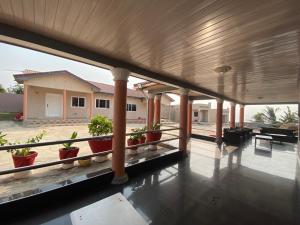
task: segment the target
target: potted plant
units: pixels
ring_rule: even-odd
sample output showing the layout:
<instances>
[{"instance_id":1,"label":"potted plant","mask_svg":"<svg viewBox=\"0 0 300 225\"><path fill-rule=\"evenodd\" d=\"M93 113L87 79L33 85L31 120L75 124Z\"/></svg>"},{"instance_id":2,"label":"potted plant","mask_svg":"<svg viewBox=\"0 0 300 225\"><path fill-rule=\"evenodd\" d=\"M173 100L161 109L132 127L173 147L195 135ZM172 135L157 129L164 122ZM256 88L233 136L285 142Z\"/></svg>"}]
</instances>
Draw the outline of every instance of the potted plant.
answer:
<instances>
[{"instance_id":1,"label":"potted plant","mask_svg":"<svg viewBox=\"0 0 300 225\"><path fill-rule=\"evenodd\" d=\"M94 137L102 135L106 135L112 132L112 122L107 118L103 116L97 115L91 119L89 126L88 124L89 133ZM99 139L89 140L89 145L93 153L97 153L110 150L112 149L112 137L107 137L109 138L103 138ZM103 156L97 156L95 157L95 161L99 162L103 162L107 160L107 154Z\"/></svg>"},{"instance_id":2,"label":"potted plant","mask_svg":"<svg viewBox=\"0 0 300 225\"><path fill-rule=\"evenodd\" d=\"M6 134L2 134L1 130L0 133L0 146L4 146L7 142L7 140L5 138Z\"/></svg>"},{"instance_id":3,"label":"potted plant","mask_svg":"<svg viewBox=\"0 0 300 225\"><path fill-rule=\"evenodd\" d=\"M154 124L153 125L151 131L146 134L147 138L147 142L151 142L160 140L162 135L161 131L159 131L160 129L160 124L156 123Z\"/></svg>"},{"instance_id":4,"label":"potted plant","mask_svg":"<svg viewBox=\"0 0 300 225\"><path fill-rule=\"evenodd\" d=\"M72 146L74 142L63 143L64 148L60 148L59 151L59 156L60 160L77 157L78 151L79 153L79 149L78 147L74 147ZM70 161L72 162L67 162L62 164L62 169L68 169L74 167L74 161ZM77 135L77 132L74 131L72 134L70 139L76 139Z\"/></svg>"},{"instance_id":5,"label":"potted plant","mask_svg":"<svg viewBox=\"0 0 300 225\"><path fill-rule=\"evenodd\" d=\"M15 168L29 166L33 165L36 157L37 157L38 153L34 151L33 150L32 152L30 147L25 147L27 148L17 149L9 149L8 152L11 152ZM45 130L34 137L33 138L29 138L25 143L27 144L31 144L40 142L44 136L45 134ZM27 170L25 171L19 172L14 175L16 179L18 179L27 177L31 174L31 170ZM20 144L20 142L16 142L7 144L12 145Z\"/></svg>"},{"instance_id":6,"label":"potted plant","mask_svg":"<svg viewBox=\"0 0 300 225\"><path fill-rule=\"evenodd\" d=\"M158 141L161 139L162 133L160 130L159 132L160 128L160 124L156 123L152 125L152 127L151 131L150 131L146 134L147 138L147 142L151 142ZM157 150L157 146L155 143L154 145L150 144L149 149L152 150Z\"/></svg>"},{"instance_id":7,"label":"potted plant","mask_svg":"<svg viewBox=\"0 0 300 225\"><path fill-rule=\"evenodd\" d=\"M146 131L146 127L145 127L138 129L139 135L139 144L144 144L146 141L146 136L144 132Z\"/></svg>"},{"instance_id":8,"label":"potted plant","mask_svg":"<svg viewBox=\"0 0 300 225\"><path fill-rule=\"evenodd\" d=\"M87 167L91 165L91 157L87 157L89 156L85 157L81 159L78 160L79 165L82 167Z\"/></svg>"},{"instance_id":9,"label":"potted plant","mask_svg":"<svg viewBox=\"0 0 300 225\"><path fill-rule=\"evenodd\" d=\"M134 133L133 135L132 133L127 141L127 145L130 146L139 144L139 133ZM136 155L137 153L137 147L134 147L129 149L129 154ZM134 132L137 130L135 129L131 130Z\"/></svg>"}]
</instances>

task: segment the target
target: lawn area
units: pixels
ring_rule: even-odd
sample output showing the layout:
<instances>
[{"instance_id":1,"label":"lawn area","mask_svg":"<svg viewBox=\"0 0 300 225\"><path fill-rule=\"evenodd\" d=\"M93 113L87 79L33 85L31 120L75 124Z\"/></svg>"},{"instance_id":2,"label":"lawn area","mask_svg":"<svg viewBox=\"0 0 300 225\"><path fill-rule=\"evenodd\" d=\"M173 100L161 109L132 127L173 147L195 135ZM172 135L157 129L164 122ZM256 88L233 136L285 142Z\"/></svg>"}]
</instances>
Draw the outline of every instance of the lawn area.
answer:
<instances>
[{"instance_id":1,"label":"lawn area","mask_svg":"<svg viewBox=\"0 0 300 225\"><path fill-rule=\"evenodd\" d=\"M8 113L0 112L0 121L2 121L13 120L15 117L16 113Z\"/></svg>"}]
</instances>

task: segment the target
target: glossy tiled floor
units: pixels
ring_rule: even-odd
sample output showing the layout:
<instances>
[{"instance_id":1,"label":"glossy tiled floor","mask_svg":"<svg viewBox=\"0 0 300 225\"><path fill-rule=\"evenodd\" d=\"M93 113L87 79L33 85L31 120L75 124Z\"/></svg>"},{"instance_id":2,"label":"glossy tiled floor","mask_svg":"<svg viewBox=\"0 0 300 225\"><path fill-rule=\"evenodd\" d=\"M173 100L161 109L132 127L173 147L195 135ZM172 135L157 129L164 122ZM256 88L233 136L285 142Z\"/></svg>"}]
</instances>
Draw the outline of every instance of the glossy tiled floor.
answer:
<instances>
[{"instance_id":1,"label":"glossy tiled floor","mask_svg":"<svg viewBox=\"0 0 300 225\"><path fill-rule=\"evenodd\" d=\"M300 224L300 189L296 177L300 178L299 167L297 157L297 145L284 144L280 145L274 144L272 153L255 150L251 140L240 149L234 151L230 148L224 148L220 150L212 143L196 140L192 140L190 144L191 151L190 156L177 163L131 179L128 183L122 186L110 186L80 198L71 199L69 204L53 206L46 210L31 217L23 218L20 224L70 224L68 213L72 211L102 199L115 193L120 192L125 196L145 219L155 225L182 224L222 224L226 225L245 224L254 225L267 224L274 225L278 224L287 225L291 224L295 225Z\"/></svg>"}]
</instances>

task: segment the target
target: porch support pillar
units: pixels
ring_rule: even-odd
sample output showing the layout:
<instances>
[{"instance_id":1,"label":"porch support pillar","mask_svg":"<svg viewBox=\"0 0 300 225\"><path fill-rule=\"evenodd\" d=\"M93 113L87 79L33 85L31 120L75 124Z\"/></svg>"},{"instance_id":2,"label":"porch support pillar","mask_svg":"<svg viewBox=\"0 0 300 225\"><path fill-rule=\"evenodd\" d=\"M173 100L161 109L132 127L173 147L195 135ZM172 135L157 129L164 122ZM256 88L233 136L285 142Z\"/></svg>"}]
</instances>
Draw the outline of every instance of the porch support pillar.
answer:
<instances>
[{"instance_id":1,"label":"porch support pillar","mask_svg":"<svg viewBox=\"0 0 300 225\"><path fill-rule=\"evenodd\" d=\"M24 84L23 97L23 119L25 122L28 118L28 88L29 88L27 84Z\"/></svg>"},{"instance_id":2,"label":"porch support pillar","mask_svg":"<svg viewBox=\"0 0 300 225\"><path fill-rule=\"evenodd\" d=\"M235 114L236 104L232 102L231 101L230 114L230 128L235 128Z\"/></svg>"},{"instance_id":3,"label":"porch support pillar","mask_svg":"<svg viewBox=\"0 0 300 225\"><path fill-rule=\"evenodd\" d=\"M161 116L161 98L162 94L157 94L156 96L155 94L154 107L154 123L160 124Z\"/></svg>"},{"instance_id":4,"label":"porch support pillar","mask_svg":"<svg viewBox=\"0 0 300 225\"><path fill-rule=\"evenodd\" d=\"M90 96L90 101L89 108L90 106L89 111L89 118L91 119L93 116L94 102L95 102L94 97L94 93L91 93Z\"/></svg>"},{"instance_id":5,"label":"porch support pillar","mask_svg":"<svg viewBox=\"0 0 300 225\"><path fill-rule=\"evenodd\" d=\"M221 99L217 99L217 103L216 118L216 142L217 144L221 144L222 142L222 122L223 106L223 100Z\"/></svg>"},{"instance_id":6,"label":"porch support pillar","mask_svg":"<svg viewBox=\"0 0 300 225\"><path fill-rule=\"evenodd\" d=\"M186 89L181 89L180 102L180 133L179 146L179 150L184 151L182 152L186 153L187 147L187 118L188 112L187 114L188 104L188 90Z\"/></svg>"},{"instance_id":7,"label":"porch support pillar","mask_svg":"<svg viewBox=\"0 0 300 225\"><path fill-rule=\"evenodd\" d=\"M63 91L63 121L66 121L67 119L67 92L65 88Z\"/></svg>"},{"instance_id":8,"label":"porch support pillar","mask_svg":"<svg viewBox=\"0 0 300 225\"><path fill-rule=\"evenodd\" d=\"M241 104L240 107L240 112L239 123L239 127L242 128L244 127L244 108L245 106Z\"/></svg>"},{"instance_id":9,"label":"porch support pillar","mask_svg":"<svg viewBox=\"0 0 300 225\"><path fill-rule=\"evenodd\" d=\"M126 135L125 137L126 131L126 107L127 89L127 85L128 77L130 72L126 69L120 68L113 68L112 71L113 77L115 84L114 91L114 95L113 102L114 100L113 121L113 137L112 152L113 150L112 159L112 168L114 172L114 177L111 184L121 184L127 182L128 178L127 174L125 172L125 143Z\"/></svg>"},{"instance_id":10,"label":"porch support pillar","mask_svg":"<svg viewBox=\"0 0 300 225\"><path fill-rule=\"evenodd\" d=\"M154 95L150 93L148 93L148 112L147 127L148 130L152 130L154 113Z\"/></svg>"},{"instance_id":11,"label":"porch support pillar","mask_svg":"<svg viewBox=\"0 0 300 225\"><path fill-rule=\"evenodd\" d=\"M298 142L300 139L300 103L298 103Z\"/></svg>"},{"instance_id":12,"label":"porch support pillar","mask_svg":"<svg viewBox=\"0 0 300 225\"><path fill-rule=\"evenodd\" d=\"M188 113L187 124L187 136L190 137L192 133L192 117L193 109L192 111L193 100L188 100L188 111L187 115Z\"/></svg>"}]
</instances>

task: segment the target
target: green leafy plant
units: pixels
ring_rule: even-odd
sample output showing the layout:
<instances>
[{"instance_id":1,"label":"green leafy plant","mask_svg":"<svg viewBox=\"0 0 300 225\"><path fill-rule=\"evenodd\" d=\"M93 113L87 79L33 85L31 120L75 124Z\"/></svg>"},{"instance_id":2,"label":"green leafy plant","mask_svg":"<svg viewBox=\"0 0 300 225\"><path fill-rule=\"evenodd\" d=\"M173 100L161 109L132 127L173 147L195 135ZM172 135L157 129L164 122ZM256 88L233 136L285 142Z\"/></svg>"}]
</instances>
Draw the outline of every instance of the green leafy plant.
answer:
<instances>
[{"instance_id":1,"label":"green leafy plant","mask_svg":"<svg viewBox=\"0 0 300 225\"><path fill-rule=\"evenodd\" d=\"M160 130L161 125L158 123L154 123L152 126L152 130L157 131L155 130Z\"/></svg>"},{"instance_id":2,"label":"green leafy plant","mask_svg":"<svg viewBox=\"0 0 300 225\"><path fill-rule=\"evenodd\" d=\"M74 142L69 142L67 143L63 143L64 149L65 150L70 150L71 149ZM77 132L74 131L71 136L70 139L73 139L71 140L76 139L77 135L78 135Z\"/></svg>"},{"instance_id":3,"label":"green leafy plant","mask_svg":"<svg viewBox=\"0 0 300 225\"><path fill-rule=\"evenodd\" d=\"M5 138L6 134L2 134L1 130L0 132L0 146L3 146L8 142Z\"/></svg>"},{"instance_id":4,"label":"green leafy plant","mask_svg":"<svg viewBox=\"0 0 300 225\"><path fill-rule=\"evenodd\" d=\"M146 131L146 127L142 127L144 128L135 128L131 130L131 131L134 133L130 135L129 139L134 140L138 140L145 136L144 132Z\"/></svg>"},{"instance_id":5,"label":"green leafy plant","mask_svg":"<svg viewBox=\"0 0 300 225\"><path fill-rule=\"evenodd\" d=\"M107 134L112 132L112 122L107 118L103 116L97 115L91 119L89 126L88 124L89 133L93 136L98 136Z\"/></svg>"},{"instance_id":6,"label":"green leafy plant","mask_svg":"<svg viewBox=\"0 0 300 225\"><path fill-rule=\"evenodd\" d=\"M13 155L18 156L26 156L30 155L30 147L25 147L27 148L17 149L9 149L8 152L11 152ZM43 138L46 133L47 132L43 131L42 132L38 134L34 137L28 139L25 143L26 144L31 144L40 142ZM19 141L18 142L8 143L9 145L13 145L22 144Z\"/></svg>"}]
</instances>

